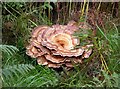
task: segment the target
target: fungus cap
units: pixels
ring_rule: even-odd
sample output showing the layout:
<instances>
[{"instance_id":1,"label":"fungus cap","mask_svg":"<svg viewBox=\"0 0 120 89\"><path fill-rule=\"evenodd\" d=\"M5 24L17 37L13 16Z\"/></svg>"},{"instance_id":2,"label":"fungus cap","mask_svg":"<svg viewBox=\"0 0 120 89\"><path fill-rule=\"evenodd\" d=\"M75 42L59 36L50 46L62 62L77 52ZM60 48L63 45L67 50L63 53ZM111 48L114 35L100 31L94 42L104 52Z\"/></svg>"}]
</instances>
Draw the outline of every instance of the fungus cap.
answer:
<instances>
[{"instance_id":1,"label":"fungus cap","mask_svg":"<svg viewBox=\"0 0 120 89\"><path fill-rule=\"evenodd\" d=\"M72 68L73 66L72 62L73 63L82 63L82 59L87 58L91 55L92 51L92 48L93 44L85 45L87 46L80 47L76 49L75 47L78 45L80 45L80 41L78 37L73 36L74 32L78 31L83 27L83 28L87 28L87 26L83 26L83 24L81 26L76 23L77 22L71 21L66 25L60 25L58 24L50 26L44 26L46 25L39 26L34 29L33 29L30 40L29 45L25 48L27 49L26 54L34 58L37 58L37 63L40 65L45 65L49 67L55 68L59 68L60 67L64 64L66 68Z\"/></svg>"}]
</instances>

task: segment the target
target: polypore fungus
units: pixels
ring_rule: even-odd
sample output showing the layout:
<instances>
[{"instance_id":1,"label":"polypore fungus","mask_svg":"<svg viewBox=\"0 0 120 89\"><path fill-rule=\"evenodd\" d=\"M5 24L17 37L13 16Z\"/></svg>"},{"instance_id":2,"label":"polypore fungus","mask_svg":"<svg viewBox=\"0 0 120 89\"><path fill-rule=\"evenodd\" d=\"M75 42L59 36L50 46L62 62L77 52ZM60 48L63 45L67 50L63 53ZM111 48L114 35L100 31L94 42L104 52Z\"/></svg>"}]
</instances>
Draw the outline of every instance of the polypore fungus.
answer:
<instances>
[{"instance_id":1,"label":"polypore fungus","mask_svg":"<svg viewBox=\"0 0 120 89\"><path fill-rule=\"evenodd\" d=\"M74 31L75 32L82 28L81 27L80 25L77 25L77 23L73 21L71 21L66 25L52 25L51 27L49 26L39 26L34 29L33 30L31 38L29 44L26 48L27 49L26 53L33 58L37 58L37 60L38 64L43 65L45 65L49 67L58 68L62 66L62 65L68 67L73 67L73 63L82 63L81 59L88 58L92 52L92 49L90 47L94 45L90 44L83 47L78 48L74 48L78 45L80 45L80 42L78 38L74 36L73 35Z\"/></svg>"}]
</instances>

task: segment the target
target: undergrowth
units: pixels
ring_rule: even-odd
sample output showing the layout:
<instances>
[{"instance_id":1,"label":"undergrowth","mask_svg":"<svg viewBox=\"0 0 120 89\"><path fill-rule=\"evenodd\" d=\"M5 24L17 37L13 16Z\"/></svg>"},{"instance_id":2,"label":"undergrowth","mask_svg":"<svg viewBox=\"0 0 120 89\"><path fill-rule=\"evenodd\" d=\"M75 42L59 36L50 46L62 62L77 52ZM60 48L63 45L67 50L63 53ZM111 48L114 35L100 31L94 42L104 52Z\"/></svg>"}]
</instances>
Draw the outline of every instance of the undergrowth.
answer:
<instances>
[{"instance_id":1,"label":"undergrowth","mask_svg":"<svg viewBox=\"0 0 120 89\"><path fill-rule=\"evenodd\" d=\"M36 59L33 59L29 57L25 54L26 49L25 48L28 42L28 39L33 28L39 25L51 25L54 23L59 23L63 24L67 22L72 15L70 14L74 11L75 13L75 11L74 7L78 5L75 3L67 3L64 5L68 6L69 17L68 18L64 17L67 16L66 11L65 11L61 14L65 14L62 19L60 12L58 11L56 22L52 18L56 18L53 11L55 7L53 7L50 3L44 2L37 4L39 3L23 3L25 2L17 3L12 2L10 3L2 3L2 7L3 11L2 10L3 18L3 44L0 45L0 50L2 53L2 75L0 75L0 77L2 81L2 86L5 87L120 87L119 83L120 77L120 35L119 31L120 27L113 22L112 23L112 19L106 21L103 28L97 25L99 24L95 24L97 32L96 35L92 35L92 33L90 32L83 34L80 33L74 34L79 37L81 41L81 45L84 45L86 39L90 39L94 45L93 50L93 52L90 58L83 60L83 64L76 66L75 66L74 70L67 71L63 67L63 71L57 71L53 69L45 67L46 66L41 66L36 63ZM86 22L87 18L85 14L86 13L88 12L89 4L90 3L85 2L81 4L81 8L80 10L82 11L81 18L79 18L79 22L83 21ZM99 3L98 6L97 10L101 9L100 8L101 3ZM57 8L59 3L52 3L55 4Z\"/></svg>"}]
</instances>

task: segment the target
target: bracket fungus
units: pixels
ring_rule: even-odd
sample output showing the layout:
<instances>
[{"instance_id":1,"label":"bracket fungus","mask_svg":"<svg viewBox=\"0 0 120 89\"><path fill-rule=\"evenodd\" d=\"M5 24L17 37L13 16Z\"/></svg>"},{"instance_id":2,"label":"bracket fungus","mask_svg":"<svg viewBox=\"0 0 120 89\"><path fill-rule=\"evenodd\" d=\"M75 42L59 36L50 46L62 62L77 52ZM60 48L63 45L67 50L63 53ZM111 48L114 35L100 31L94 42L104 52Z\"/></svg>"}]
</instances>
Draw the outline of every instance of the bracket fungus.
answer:
<instances>
[{"instance_id":1,"label":"bracket fungus","mask_svg":"<svg viewBox=\"0 0 120 89\"><path fill-rule=\"evenodd\" d=\"M93 46L93 44L89 44L84 46L84 47L75 48L76 46L80 44L80 39L75 36L73 36L74 32L75 32L81 29L81 25L80 27L76 22L72 21L71 21L66 25L60 25L58 24L50 26L39 26L34 29L31 35L32 35L30 39L29 44L26 48L27 49L26 54L32 57L32 58L36 58L39 65L45 65L49 67L56 68L60 68L58 67L64 66L68 68L74 67L73 66L73 62L74 64L78 63L82 63L82 59L86 58L90 58L89 57L92 52L92 48L89 47Z\"/></svg>"}]
</instances>

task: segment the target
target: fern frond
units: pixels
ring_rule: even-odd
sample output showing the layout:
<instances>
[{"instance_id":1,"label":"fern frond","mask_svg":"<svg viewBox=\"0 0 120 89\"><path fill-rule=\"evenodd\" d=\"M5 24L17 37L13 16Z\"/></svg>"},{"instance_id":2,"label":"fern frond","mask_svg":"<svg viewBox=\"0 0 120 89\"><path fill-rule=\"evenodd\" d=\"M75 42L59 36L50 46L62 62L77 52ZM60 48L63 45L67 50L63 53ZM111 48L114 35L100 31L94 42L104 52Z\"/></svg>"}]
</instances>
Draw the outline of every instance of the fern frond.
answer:
<instances>
[{"instance_id":1,"label":"fern frond","mask_svg":"<svg viewBox=\"0 0 120 89\"><path fill-rule=\"evenodd\" d=\"M5 66L2 70L2 74L4 78L8 79L14 77L14 75L18 76L19 74L23 75L29 72L31 70L36 68L30 64L19 64L17 65L9 66Z\"/></svg>"},{"instance_id":2,"label":"fern frond","mask_svg":"<svg viewBox=\"0 0 120 89\"><path fill-rule=\"evenodd\" d=\"M3 87L44 87L55 86L58 82L57 75L56 77L55 71L52 70L47 68L42 67L38 67L41 69L40 70L39 72L36 68L29 64L20 64L22 65L18 64L20 65L15 65L8 67L7 67L3 69L3 74L2 72L3 76L1 78L3 83ZM45 71L46 69L46 73Z\"/></svg>"},{"instance_id":3,"label":"fern frond","mask_svg":"<svg viewBox=\"0 0 120 89\"><path fill-rule=\"evenodd\" d=\"M19 49L14 46L10 45L0 45L0 51L7 56L5 57L8 58L15 54L18 50L19 52Z\"/></svg>"},{"instance_id":4,"label":"fern frond","mask_svg":"<svg viewBox=\"0 0 120 89\"><path fill-rule=\"evenodd\" d=\"M56 77L55 71L53 71L50 69L42 67L38 67L40 68L40 72L36 71L35 70L37 69L33 70L32 69L32 73L28 73L30 74L24 77L20 78L14 86L18 86L33 87L44 87L51 86L55 86L58 82L57 75ZM45 71L46 69L46 73Z\"/></svg>"}]
</instances>

